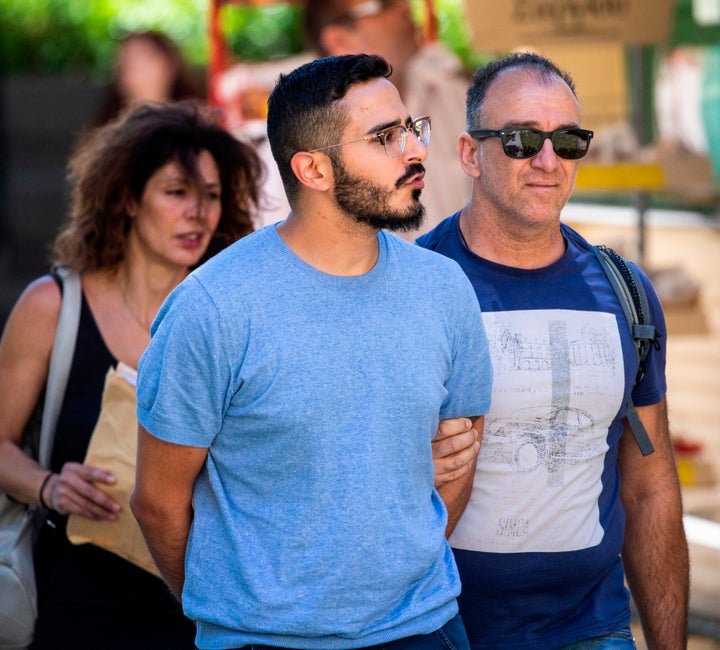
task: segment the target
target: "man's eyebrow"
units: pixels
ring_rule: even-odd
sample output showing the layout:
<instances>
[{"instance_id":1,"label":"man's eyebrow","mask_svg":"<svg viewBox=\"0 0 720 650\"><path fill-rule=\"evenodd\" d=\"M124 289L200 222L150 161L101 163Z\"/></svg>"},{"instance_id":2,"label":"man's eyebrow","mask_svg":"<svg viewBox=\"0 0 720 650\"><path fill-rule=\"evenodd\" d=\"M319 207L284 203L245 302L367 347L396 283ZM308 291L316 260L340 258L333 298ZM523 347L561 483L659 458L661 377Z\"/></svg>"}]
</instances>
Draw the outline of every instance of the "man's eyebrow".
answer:
<instances>
[{"instance_id":1,"label":"man's eyebrow","mask_svg":"<svg viewBox=\"0 0 720 650\"><path fill-rule=\"evenodd\" d=\"M371 135L392 127L402 125L402 121L399 119L379 124L372 127L367 131L367 135ZM412 117L408 116L405 121L405 126L409 126L412 121Z\"/></svg>"}]
</instances>

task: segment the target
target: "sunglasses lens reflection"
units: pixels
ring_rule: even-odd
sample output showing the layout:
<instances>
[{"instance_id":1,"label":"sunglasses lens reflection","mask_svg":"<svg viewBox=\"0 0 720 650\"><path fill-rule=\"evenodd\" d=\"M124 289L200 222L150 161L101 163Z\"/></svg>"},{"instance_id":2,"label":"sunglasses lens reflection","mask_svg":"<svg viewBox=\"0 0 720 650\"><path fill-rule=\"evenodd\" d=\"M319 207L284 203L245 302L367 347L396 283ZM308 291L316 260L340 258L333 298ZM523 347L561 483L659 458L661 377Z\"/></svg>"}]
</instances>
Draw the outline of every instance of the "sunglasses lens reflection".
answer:
<instances>
[{"instance_id":1,"label":"sunglasses lens reflection","mask_svg":"<svg viewBox=\"0 0 720 650\"><path fill-rule=\"evenodd\" d=\"M550 137L555 153L560 157L566 159L579 159L587 153L590 138L587 132L576 130L559 130L549 134L533 129L516 129L505 132L502 137L502 141L505 154L512 158L521 159L532 157L540 151L546 138Z\"/></svg>"}]
</instances>

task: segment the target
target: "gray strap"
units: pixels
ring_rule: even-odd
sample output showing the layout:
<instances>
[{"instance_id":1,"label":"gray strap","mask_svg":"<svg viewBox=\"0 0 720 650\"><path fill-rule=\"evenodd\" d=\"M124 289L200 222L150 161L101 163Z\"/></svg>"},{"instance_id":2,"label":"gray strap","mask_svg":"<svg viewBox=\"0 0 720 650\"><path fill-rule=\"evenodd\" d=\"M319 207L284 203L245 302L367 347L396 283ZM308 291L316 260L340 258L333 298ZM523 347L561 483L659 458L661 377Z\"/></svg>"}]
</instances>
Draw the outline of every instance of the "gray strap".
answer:
<instances>
[{"instance_id":1,"label":"gray strap","mask_svg":"<svg viewBox=\"0 0 720 650\"><path fill-rule=\"evenodd\" d=\"M648 456L654 452L654 447L650 439L646 429L640 419L635 406L630 398L626 408L626 415L630 427L633 433L637 443L643 456Z\"/></svg>"},{"instance_id":2,"label":"gray strap","mask_svg":"<svg viewBox=\"0 0 720 650\"><path fill-rule=\"evenodd\" d=\"M63 267L57 267L55 270L62 280L63 292L60 313L51 357L43 411L39 451L39 464L45 468L49 467L55 432L55 428L63 400L75 348L80 315L81 295L81 287L78 273Z\"/></svg>"},{"instance_id":3,"label":"gray strap","mask_svg":"<svg viewBox=\"0 0 720 650\"><path fill-rule=\"evenodd\" d=\"M638 316L632 296L622 275L610 257L601 249L597 247L593 247L593 252L616 294L619 303L623 311L631 334L634 335L633 326L638 323ZM640 363L640 353L634 337L633 335L633 346L637 357L638 363Z\"/></svg>"},{"instance_id":4,"label":"gray strap","mask_svg":"<svg viewBox=\"0 0 720 650\"><path fill-rule=\"evenodd\" d=\"M633 345L639 366L643 361L643 355L640 350L637 335L642 334L655 336L655 326L639 324L638 314L630 291L625 280L611 257L597 246L591 248L595 256L615 292L628 324L633 341ZM626 416L630 427L643 456L653 453L654 449L648 433L637 413L636 408L631 397L626 405ZM645 314L649 313L646 299L644 301ZM640 282L639 275L636 281Z\"/></svg>"}]
</instances>

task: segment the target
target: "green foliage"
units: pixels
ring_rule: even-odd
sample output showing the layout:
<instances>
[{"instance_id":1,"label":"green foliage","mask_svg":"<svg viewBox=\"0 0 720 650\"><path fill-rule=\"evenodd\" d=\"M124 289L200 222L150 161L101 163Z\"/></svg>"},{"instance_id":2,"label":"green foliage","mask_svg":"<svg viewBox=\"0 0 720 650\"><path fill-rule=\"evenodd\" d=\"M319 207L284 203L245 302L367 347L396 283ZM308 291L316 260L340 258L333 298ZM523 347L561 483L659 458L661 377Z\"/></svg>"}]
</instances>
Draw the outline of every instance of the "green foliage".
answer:
<instances>
[{"instance_id":1,"label":"green foliage","mask_svg":"<svg viewBox=\"0 0 720 650\"><path fill-rule=\"evenodd\" d=\"M112 66L118 38L128 31L143 29L160 29L176 41L191 64L204 65L208 57L207 24L208 0L0 0L0 60L4 74L16 74L32 71L51 74L87 74L97 79L105 77ZM301 51L303 47L299 7L286 4L250 8L227 4L221 11L222 24L230 52L239 59L253 61L285 56ZM462 7L463 0L436 0L440 38L455 50L468 67L473 67L477 61L470 49ZM417 15L421 15L421 0L411 0Z\"/></svg>"},{"instance_id":2,"label":"green foliage","mask_svg":"<svg viewBox=\"0 0 720 650\"><path fill-rule=\"evenodd\" d=\"M112 66L118 38L128 31L142 29L158 29L164 31L177 42L190 62L200 64L207 60L206 24L207 1L203 0L0 0L0 59L4 74L15 74L32 71L42 73L89 74L94 77L104 77Z\"/></svg>"},{"instance_id":3,"label":"green foliage","mask_svg":"<svg viewBox=\"0 0 720 650\"><path fill-rule=\"evenodd\" d=\"M249 7L236 5L227 5L222 9L221 22L229 50L234 57L246 61L266 60L300 53L304 47L301 22L301 12L298 5L280 1L270 6ZM439 37L443 42L456 52L465 65L472 70L481 60L480 56L471 51L466 22L464 18L463 0L435 0ZM424 19L424 3L420 0L410 0L413 12L419 23Z\"/></svg>"},{"instance_id":4,"label":"green foliage","mask_svg":"<svg viewBox=\"0 0 720 650\"><path fill-rule=\"evenodd\" d=\"M0 65L4 75L27 72L87 74L97 79L105 77L112 66L118 38L128 31L143 29L157 29L165 32L176 41L189 61L198 66L206 64L208 55L207 16L210 0L0 0ZM279 1L275 4L258 7L246 7L230 3L221 9L222 26L230 53L238 59L253 61L288 56L304 49L299 6ZM435 0L440 39L456 52L469 70L488 59L471 50L467 23L464 17L464 0ZM720 37L720 26L700 27L693 21L691 0L678 0L671 43L716 43ZM421 20L423 16L424 0L410 0L416 17Z\"/></svg>"},{"instance_id":5,"label":"green foliage","mask_svg":"<svg viewBox=\"0 0 720 650\"><path fill-rule=\"evenodd\" d=\"M712 45L720 42L720 25L704 26L698 25L695 21L693 14L693 9L691 0L677 0L675 14L675 20L672 27L670 40L673 45Z\"/></svg>"},{"instance_id":6,"label":"green foliage","mask_svg":"<svg viewBox=\"0 0 720 650\"><path fill-rule=\"evenodd\" d=\"M227 43L228 49L234 57L246 61L258 61L287 56L301 52L304 47L301 23L301 14L299 5L279 4L262 7L242 7L238 5L227 5L222 9L221 18L222 27Z\"/></svg>"}]
</instances>

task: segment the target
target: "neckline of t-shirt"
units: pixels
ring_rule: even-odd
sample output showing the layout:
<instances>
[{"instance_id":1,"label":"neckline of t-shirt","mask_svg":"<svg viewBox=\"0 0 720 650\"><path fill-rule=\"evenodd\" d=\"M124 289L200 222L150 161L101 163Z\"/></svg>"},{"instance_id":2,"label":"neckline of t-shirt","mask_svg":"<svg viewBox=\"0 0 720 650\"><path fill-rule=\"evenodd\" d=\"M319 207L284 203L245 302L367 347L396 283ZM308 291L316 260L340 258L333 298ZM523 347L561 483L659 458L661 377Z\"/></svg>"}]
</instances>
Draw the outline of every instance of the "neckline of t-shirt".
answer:
<instances>
[{"instance_id":1,"label":"neckline of t-shirt","mask_svg":"<svg viewBox=\"0 0 720 650\"><path fill-rule=\"evenodd\" d=\"M565 249L562 256L550 264L544 267L528 269L504 265L487 259L480 256L475 253L468 247L460 230L459 223L459 213L455 220L453 236L457 239L457 243L464 256L489 270L506 275L524 276L524 277L566 273L566 268L571 262L573 258L573 253L571 249L574 245L563 228L562 233L565 244Z\"/></svg>"},{"instance_id":2,"label":"neckline of t-shirt","mask_svg":"<svg viewBox=\"0 0 720 650\"><path fill-rule=\"evenodd\" d=\"M294 253L277 231L277 224L268 228L270 238L274 245L291 266L304 275L317 281L332 285L357 286L373 283L383 275L387 260L387 242L385 233L381 230L377 235L378 247L378 257L373 267L366 273L359 275L346 276L329 274L314 267L303 260Z\"/></svg>"}]
</instances>

